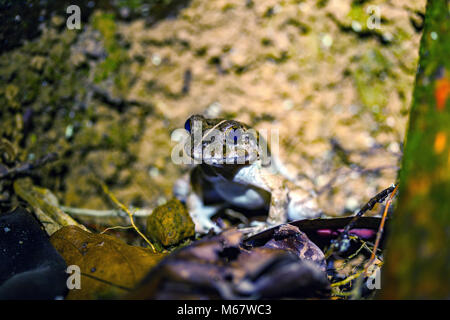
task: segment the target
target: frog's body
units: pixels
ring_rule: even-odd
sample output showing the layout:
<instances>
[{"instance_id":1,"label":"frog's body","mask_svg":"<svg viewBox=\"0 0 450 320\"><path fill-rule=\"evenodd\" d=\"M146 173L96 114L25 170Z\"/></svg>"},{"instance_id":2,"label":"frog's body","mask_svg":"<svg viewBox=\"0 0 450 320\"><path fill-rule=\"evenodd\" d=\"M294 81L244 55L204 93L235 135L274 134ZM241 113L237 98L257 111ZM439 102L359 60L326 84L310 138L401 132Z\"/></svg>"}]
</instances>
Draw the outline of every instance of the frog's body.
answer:
<instances>
[{"instance_id":1,"label":"frog's body","mask_svg":"<svg viewBox=\"0 0 450 320\"><path fill-rule=\"evenodd\" d=\"M256 142L259 137L258 133L246 125L236 121L219 119L206 119L202 116L196 115L187 120L186 126L191 138L186 143L185 149L191 157L199 163L192 171L190 175L190 183L184 182L177 183L175 187L175 195L185 200L198 232L206 232L210 229L220 229L210 219L217 211L227 206L253 210L259 209L268 211L267 226L276 225L292 220L317 217L320 213L314 195L311 190L304 190L289 181L281 175L273 164L265 158L260 146ZM224 137L225 144L230 144L236 148L232 151L213 144L218 142L218 137ZM197 134L200 139L198 144L193 137Z\"/></svg>"}]
</instances>

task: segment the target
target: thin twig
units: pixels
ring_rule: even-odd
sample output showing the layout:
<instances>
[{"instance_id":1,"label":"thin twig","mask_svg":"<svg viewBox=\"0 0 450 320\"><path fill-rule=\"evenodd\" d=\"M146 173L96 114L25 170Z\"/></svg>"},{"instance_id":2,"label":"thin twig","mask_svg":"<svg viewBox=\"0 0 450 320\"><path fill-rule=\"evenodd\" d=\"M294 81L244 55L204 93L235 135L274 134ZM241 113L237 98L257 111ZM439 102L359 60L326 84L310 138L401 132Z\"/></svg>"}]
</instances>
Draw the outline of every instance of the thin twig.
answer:
<instances>
[{"instance_id":1,"label":"thin twig","mask_svg":"<svg viewBox=\"0 0 450 320\"><path fill-rule=\"evenodd\" d=\"M117 217L122 218L127 216L126 212L119 210L100 210L80 208L70 207L64 206L60 206L60 209L72 215L87 216L101 218L115 218ZM153 210L149 208L150 209L139 209L133 212L133 216L138 217L146 217L151 214Z\"/></svg>"},{"instance_id":2,"label":"thin twig","mask_svg":"<svg viewBox=\"0 0 450 320\"><path fill-rule=\"evenodd\" d=\"M350 223L347 225L342 234L345 235L343 236L348 235L348 233L354 226L357 220L366 212L373 209L373 208L377 203L381 203L385 200L387 196L395 190L395 186L390 186L379 193L374 197L369 200L358 212Z\"/></svg>"},{"instance_id":3,"label":"thin twig","mask_svg":"<svg viewBox=\"0 0 450 320\"><path fill-rule=\"evenodd\" d=\"M57 160L58 156L57 153L50 153L32 162L27 162L20 165L14 168L9 169L8 168L6 172L0 174L0 180L2 179L11 178L15 178L19 176L23 176L30 175L32 170L36 169L43 166L48 163Z\"/></svg>"},{"instance_id":4,"label":"thin twig","mask_svg":"<svg viewBox=\"0 0 450 320\"><path fill-rule=\"evenodd\" d=\"M132 226L112 226L114 227L109 227L104 230L101 232L100 233L100 234L104 234L106 232L110 230L119 229L130 229L134 227Z\"/></svg>"},{"instance_id":5,"label":"thin twig","mask_svg":"<svg viewBox=\"0 0 450 320\"><path fill-rule=\"evenodd\" d=\"M353 280L357 278L363 274L364 270L362 270L356 273L351 275L345 279L339 282L333 283L332 282L331 287L338 287L347 284Z\"/></svg>"},{"instance_id":6,"label":"thin twig","mask_svg":"<svg viewBox=\"0 0 450 320\"><path fill-rule=\"evenodd\" d=\"M384 201L397 187L393 185L382 191L372 198L361 208L339 236L330 247L326 255L328 258L337 248L340 251L346 251L341 248L341 244L344 240L348 240L348 234L350 230L354 227L358 219L366 212L372 209L376 204Z\"/></svg>"},{"instance_id":7,"label":"thin twig","mask_svg":"<svg viewBox=\"0 0 450 320\"><path fill-rule=\"evenodd\" d=\"M388 210L396 193L398 189L398 184L392 192L386 204L383 214L379 229L378 230L376 239L374 247L372 251L371 257L365 269L366 272L373 263L375 261L376 255L375 255L379 245L384 228L385 221L387 216Z\"/></svg>"},{"instance_id":8,"label":"thin twig","mask_svg":"<svg viewBox=\"0 0 450 320\"><path fill-rule=\"evenodd\" d=\"M108 186L107 188L106 184L101 181L98 181L98 182L102 188L103 192L116 204L119 208L128 214L132 226L136 231L149 245L155 253L157 252L153 244L148 239L139 229L135 224L134 222L133 215L128 208L119 201L115 196L115 195L110 192Z\"/></svg>"},{"instance_id":9,"label":"thin twig","mask_svg":"<svg viewBox=\"0 0 450 320\"><path fill-rule=\"evenodd\" d=\"M362 249L366 247L366 246L365 242L362 242L362 244L358 250L347 258L350 259L348 260L352 259L359 254Z\"/></svg>"}]
</instances>

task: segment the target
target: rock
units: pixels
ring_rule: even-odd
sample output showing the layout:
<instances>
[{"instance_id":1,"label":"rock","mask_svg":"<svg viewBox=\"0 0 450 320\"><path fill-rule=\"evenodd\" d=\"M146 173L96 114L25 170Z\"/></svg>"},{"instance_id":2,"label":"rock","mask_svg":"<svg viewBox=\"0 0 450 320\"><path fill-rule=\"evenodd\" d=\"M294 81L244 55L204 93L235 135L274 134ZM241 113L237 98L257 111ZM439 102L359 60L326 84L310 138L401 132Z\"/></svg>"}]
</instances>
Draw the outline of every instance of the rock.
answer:
<instances>
[{"instance_id":1,"label":"rock","mask_svg":"<svg viewBox=\"0 0 450 320\"><path fill-rule=\"evenodd\" d=\"M42 229L37 220L26 210L20 207L10 212L0 214L0 300L7 299L52 299L64 297L67 292L66 280L68 275L66 273L66 264L64 260L50 243L46 234Z\"/></svg>"},{"instance_id":2,"label":"rock","mask_svg":"<svg viewBox=\"0 0 450 320\"><path fill-rule=\"evenodd\" d=\"M175 245L185 239L194 236L195 232L195 226L187 210L180 201L176 199L172 199L165 204L157 207L147 219L147 235L153 240L165 246Z\"/></svg>"}]
</instances>

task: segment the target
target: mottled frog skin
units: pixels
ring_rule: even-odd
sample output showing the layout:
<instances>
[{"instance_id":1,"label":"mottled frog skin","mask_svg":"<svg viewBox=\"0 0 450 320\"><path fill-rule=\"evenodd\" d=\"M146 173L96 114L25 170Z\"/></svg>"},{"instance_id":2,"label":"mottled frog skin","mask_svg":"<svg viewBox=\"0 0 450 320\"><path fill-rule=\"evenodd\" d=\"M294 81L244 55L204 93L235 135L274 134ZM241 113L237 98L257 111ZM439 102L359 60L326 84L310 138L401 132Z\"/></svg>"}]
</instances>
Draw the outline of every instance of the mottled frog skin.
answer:
<instances>
[{"instance_id":1,"label":"mottled frog skin","mask_svg":"<svg viewBox=\"0 0 450 320\"><path fill-rule=\"evenodd\" d=\"M256 131L247 125L238 121L222 119L207 119L200 115L193 115L186 121L185 128L189 133L189 137L185 143L185 151L196 164L190 174L189 182L181 180L176 183L174 190L175 196L185 202L196 226L196 232L205 233L212 229L220 231L219 227L209 219L219 210L227 207L241 208L243 212L257 209L266 210L268 214L266 223L260 226L259 230L284 223L291 220L314 218L320 215L315 195L312 190L306 190L293 183L280 174L279 167L268 149L264 148L265 142ZM217 144L222 137L223 144Z\"/></svg>"}]
</instances>

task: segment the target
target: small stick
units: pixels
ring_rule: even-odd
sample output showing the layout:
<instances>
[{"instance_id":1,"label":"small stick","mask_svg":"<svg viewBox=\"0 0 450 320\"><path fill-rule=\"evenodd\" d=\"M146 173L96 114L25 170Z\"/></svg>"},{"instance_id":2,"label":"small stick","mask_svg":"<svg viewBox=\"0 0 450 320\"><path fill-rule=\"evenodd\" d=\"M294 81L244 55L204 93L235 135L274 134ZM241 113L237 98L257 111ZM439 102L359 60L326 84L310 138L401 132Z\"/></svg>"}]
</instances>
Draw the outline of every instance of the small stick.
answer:
<instances>
[{"instance_id":1,"label":"small stick","mask_svg":"<svg viewBox=\"0 0 450 320\"><path fill-rule=\"evenodd\" d=\"M101 232L100 233L100 234L104 234L106 232L110 230L119 229L130 229L134 227L132 226L112 226L114 227L109 227L104 230Z\"/></svg>"},{"instance_id":2,"label":"small stick","mask_svg":"<svg viewBox=\"0 0 450 320\"><path fill-rule=\"evenodd\" d=\"M374 247L372 251L371 257L365 269L366 273L375 260L376 256L375 254L378 248L384 228L385 221L387 216L388 210L396 193L398 189L398 184L392 192L387 202L385 207L380 225L378 230L376 239Z\"/></svg>"},{"instance_id":3,"label":"small stick","mask_svg":"<svg viewBox=\"0 0 450 320\"><path fill-rule=\"evenodd\" d=\"M328 251L326 255L328 258L334 251L334 250L339 248L341 243L343 239L348 239L348 234L350 230L354 227L358 219L366 212L372 209L376 204L384 201L397 187L393 185L383 190L375 196L368 201L358 212L350 222L345 228L344 230L335 241ZM345 251L344 249L339 251Z\"/></svg>"},{"instance_id":4,"label":"small stick","mask_svg":"<svg viewBox=\"0 0 450 320\"><path fill-rule=\"evenodd\" d=\"M351 275L345 279L339 282L333 283L329 286L333 287L336 287L341 286L347 284L353 280L357 278L362 275L362 274L364 270L362 270L356 273Z\"/></svg>"},{"instance_id":5,"label":"small stick","mask_svg":"<svg viewBox=\"0 0 450 320\"><path fill-rule=\"evenodd\" d=\"M50 153L32 162L27 162L22 164L17 167L16 167L9 169L5 172L0 174L0 180L2 179L11 178L15 178L19 176L23 176L30 175L32 170L36 169L43 166L48 163L57 160L59 154L55 153Z\"/></svg>"},{"instance_id":6,"label":"small stick","mask_svg":"<svg viewBox=\"0 0 450 320\"><path fill-rule=\"evenodd\" d=\"M64 206L60 206L60 209L72 215L83 216L95 217L102 218L114 218L116 217L121 218L126 217L127 214L121 210L101 210L89 209L70 207ZM152 213L152 208L146 209L139 209L133 212L133 216L140 217L144 218L148 216Z\"/></svg>"},{"instance_id":7,"label":"small stick","mask_svg":"<svg viewBox=\"0 0 450 320\"><path fill-rule=\"evenodd\" d=\"M390 186L379 193L374 197L369 200L359 211L355 216L351 222L347 225L343 232L344 235L347 235L349 231L353 228L357 220L366 212L372 209L377 204L375 203L380 203L384 201L388 195L392 193L395 190L396 186Z\"/></svg>"},{"instance_id":8,"label":"small stick","mask_svg":"<svg viewBox=\"0 0 450 320\"><path fill-rule=\"evenodd\" d=\"M149 245L155 253L157 252L153 244L147 238L139 229L135 224L134 222L133 215L126 206L121 203L115 196L115 195L110 192L107 186L103 182L99 181L98 182L102 188L104 193L122 210L128 214L132 226L136 231Z\"/></svg>"}]
</instances>

